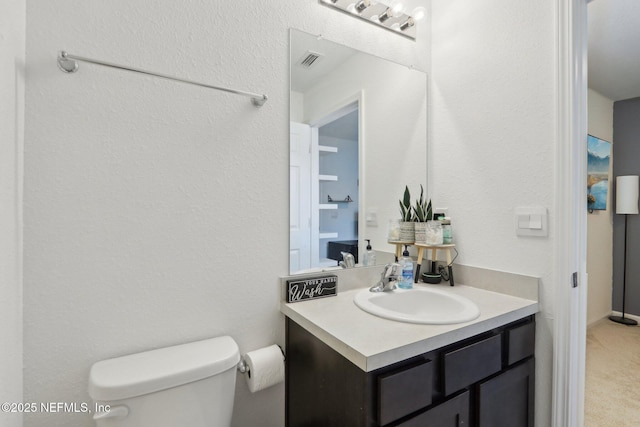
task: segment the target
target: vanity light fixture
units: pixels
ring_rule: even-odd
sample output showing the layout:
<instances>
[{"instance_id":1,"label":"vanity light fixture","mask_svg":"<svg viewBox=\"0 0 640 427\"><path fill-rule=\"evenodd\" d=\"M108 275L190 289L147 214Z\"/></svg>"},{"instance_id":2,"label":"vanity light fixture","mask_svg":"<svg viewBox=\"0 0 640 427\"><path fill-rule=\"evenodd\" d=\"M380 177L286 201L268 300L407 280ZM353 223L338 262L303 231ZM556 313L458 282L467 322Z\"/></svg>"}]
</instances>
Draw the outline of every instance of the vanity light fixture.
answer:
<instances>
[{"instance_id":1,"label":"vanity light fixture","mask_svg":"<svg viewBox=\"0 0 640 427\"><path fill-rule=\"evenodd\" d=\"M387 8L382 14L378 16L378 20L382 23L391 18L394 16L393 11L391 8Z\"/></svg>"},{"instance_id":2,"label":"vanity light fixture","mask_svg":"<svg viewBox=\"0 0 640 427\"><path fill-rule=\"evenodd\" d=\"M366 9L371 6L371 1L369 0L361 0L357 2L355 6L355 10L357 13L361 13Z\"/></svg>"},{"instance_id":3,"label":"vanity light fixture","mask_svg":"<svg viewBox=\"0 0 640 427\"><path fill-rule=\"evenodd\" d=\"M402 31L404 31L409 28L413 27L415 24L415 22L413 18L412 17L408 17L408 19L400 25L399 29Z\"/></svg>"},{"instance_id":4,"label":"vanity light fixture","mask_svg":"<svg viewBox=\"0 0 640 427\"><path fill-rule=\"evenodd\" d=\"M420 6L416 8L409 14L403 11L403 6L401 1L397 0L320 0L318 1L326 6L331 7L348 14L362 19L415 40L416 36L417 22L425 16L425 8Z\"/></svg>"}]
</instances>

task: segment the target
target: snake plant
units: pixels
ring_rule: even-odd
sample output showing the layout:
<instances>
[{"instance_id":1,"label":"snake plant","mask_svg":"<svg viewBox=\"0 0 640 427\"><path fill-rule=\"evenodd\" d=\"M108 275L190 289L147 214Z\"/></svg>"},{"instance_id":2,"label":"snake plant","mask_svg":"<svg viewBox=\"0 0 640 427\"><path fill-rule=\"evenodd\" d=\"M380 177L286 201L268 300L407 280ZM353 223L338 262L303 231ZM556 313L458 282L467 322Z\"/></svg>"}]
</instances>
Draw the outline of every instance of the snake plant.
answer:
<instances>
[{"instance_id":1,"label":"snake plant","mask_svg":"<svg viewBox=\"0 0 640 427\"><path fill-rule=\"evenodd\" d=\"M408 186L405 186L405 190L404 192L403 199L399 200L401 216L402 221L409 222L413 222L415 219L414 212L411 205L411 198Z\"/></svg>"},{"instance_id":2,"label":"snake plant","mask_svg":"<svg viewBox=\"0 0 640 427\"><path fill-rule=\"evenodd\" d=\"M416 200L416 203L413 209L415 214L415 222L425 222L433 219L433 212L431 200L427 200L424 196L424 190L421 184L421 189L420 198Z\"/></svg>"}]
</instances>

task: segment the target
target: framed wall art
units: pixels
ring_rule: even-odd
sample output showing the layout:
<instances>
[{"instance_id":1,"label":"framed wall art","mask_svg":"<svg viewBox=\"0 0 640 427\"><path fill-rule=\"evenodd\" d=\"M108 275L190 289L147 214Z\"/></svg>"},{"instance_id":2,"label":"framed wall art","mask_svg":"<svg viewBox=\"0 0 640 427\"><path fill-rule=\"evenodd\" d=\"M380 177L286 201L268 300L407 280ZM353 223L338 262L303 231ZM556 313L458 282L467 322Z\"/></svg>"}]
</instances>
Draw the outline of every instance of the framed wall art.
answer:
<instances>
[{"instance_id":1,"label":"framed wall art","mask_svg":"<svg viewBox=\"0 0 640 427\"><path fill-rule=\"evenodd\" d=\"M611 143L588 134L587 149L588 153L587 172L587 206L590 211L597 210L607 210L607 203L609 184L609 173L611 153Z\"/></svg>"}]
</instances>

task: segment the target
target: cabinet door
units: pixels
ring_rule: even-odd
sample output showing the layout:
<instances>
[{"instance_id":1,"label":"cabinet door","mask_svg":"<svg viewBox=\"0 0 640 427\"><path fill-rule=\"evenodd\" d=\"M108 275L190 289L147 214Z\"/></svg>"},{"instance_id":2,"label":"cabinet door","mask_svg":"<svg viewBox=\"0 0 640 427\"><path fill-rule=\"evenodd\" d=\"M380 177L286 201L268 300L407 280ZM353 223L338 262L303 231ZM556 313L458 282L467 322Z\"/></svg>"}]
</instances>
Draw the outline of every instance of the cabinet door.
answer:
<instances>
[{"instance_id":1,"label":"cabinet door","mask_svg":"<svg viewBox=\"0 0 640 427\"><path fill-rule=\"evenodd\" d=\"M326 427L330 426L371 427L376 425L372 407L374 406L373 385L370 376L289 318L287 318L286 326L287 354L285 365L285 425L289 427Z\"/></svg>"},{"instance_id":2,"label":"cabinet door","mask_svg":"<svg viewBox=\"0 0 640 427\"><path fill-rule=\"evenodd\" d=\"M470 427L469 418L469 405L470 403L469 390L462 393L402 423L397 427Z\"/></svg>"},{"instance_id":3,"label":"cabinet door","mask_svg":"<svg viewBox=\"0 0 640 427\"><path fill-rule=\"evenodd\" d=\"M478 385L478 427L533 427L534 407L534 359L532 358L483 383Z\"/></svg>"}]
</instances>

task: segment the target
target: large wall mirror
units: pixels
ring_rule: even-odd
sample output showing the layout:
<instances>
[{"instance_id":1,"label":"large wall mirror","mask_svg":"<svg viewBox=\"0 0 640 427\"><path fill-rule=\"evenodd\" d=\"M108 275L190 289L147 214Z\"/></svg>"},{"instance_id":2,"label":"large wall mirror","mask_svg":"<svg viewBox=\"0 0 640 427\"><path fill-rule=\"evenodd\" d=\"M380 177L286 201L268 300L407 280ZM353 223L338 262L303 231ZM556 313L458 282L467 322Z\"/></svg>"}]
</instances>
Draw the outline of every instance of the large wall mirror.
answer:
<instances>
[{"instance_id":1,"label":"large wall mirror","mask_svg":"<svg viewBox=\"0 0 640 427\"><path fill-rule=\"evenodd\" d=\"M388 220L400 218L398 202L407 184L413 192L427 184L427 77L424 72L359 51L292 28L290 35L290 272L294 274L338 267L344 252L354 254L357 265L361 265L369 238L379 264L392 261L395 247L386 242Z\"/></svg>"}]
</instances>

